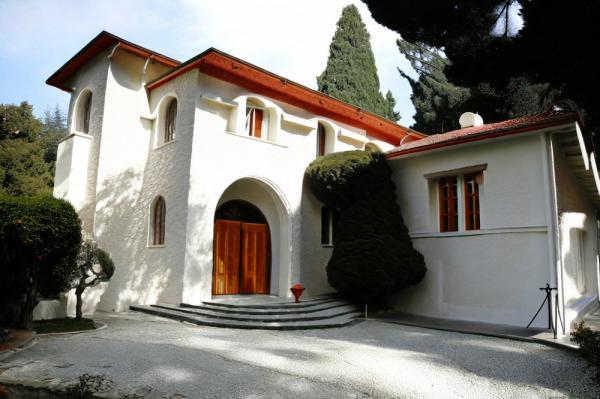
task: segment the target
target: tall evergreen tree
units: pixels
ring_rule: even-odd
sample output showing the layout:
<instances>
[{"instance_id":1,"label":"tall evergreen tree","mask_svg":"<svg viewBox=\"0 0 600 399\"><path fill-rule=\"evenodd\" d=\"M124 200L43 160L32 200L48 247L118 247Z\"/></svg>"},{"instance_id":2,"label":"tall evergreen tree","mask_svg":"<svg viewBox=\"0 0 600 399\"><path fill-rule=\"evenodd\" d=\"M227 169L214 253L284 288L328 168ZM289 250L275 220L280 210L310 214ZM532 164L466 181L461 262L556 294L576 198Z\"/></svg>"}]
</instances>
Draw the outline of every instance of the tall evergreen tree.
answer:
<instances>
[{"instance_id":1,"label":"tall evergreen tree","mask_svg":"<svg viewBox=\"0 0 600 399\"><path fill-rule=\"evenodd\" d=\"M444 49L444 53L452 62L445 71L450 83L471 89L471 110L477 110L490 122L545 110L554 103L564 109L577 109L586 111L583 116L589 128L600 136L600 111L597 106L597 90L600 85L600 75L597 71L595 57L600 51L600 41L595 39L600 36L600 0L574 0L567 4L561 0L413 0L393 1L362 0L369 8L375 20L398 33L408 41ZM514 17L517 13L522 17L522 23Z\"/></svg>"},{"instance_id":2,"label":"tall evergreen tree","mask_svg":"<svg viewBox=\"0 0 600 399\"><path fill-rule=\"evenodd\" d=\"M57 156L58 142L67 135L66 116L60 109L57 104L53 110L46 110L44 113L42 135L41 133L40 140L41 144L44 149L44 159L50 166L50 172L53 177L54 174L55 164Z\"/></svg>"},{"instance_id":3,"label":"tall evergreen tree","mask_svg":"<svg viewBox=\"0 0 600 399\"><path fill-rule=\"evenodd\" d=\"M321 75L317 78L318 90L326 94L394 121L399 120L400 115L392 109L396 103L390 92L384 97L380 91L380 86L374 57L370 43L370 36L356 6L350 5L344 8L341 16L337 23L337 29L331 42L327 66Z\"/></svg>"},{"instance_id":4,"label":"tall evergreen tree","mask_svg":"<svg viewBox=\"0 0 600 399\"><path fill-rule=\"evenodd\" d=\"M449 82L444 72L449 63L448 59L438 50L421 43L414 44L404 40L397 41L400 52L410 61L412 68L419 74L418 79L414 79L399 69L400 74L408 81L413 91L411 97L416 113L414 117L415 123L412 127L416 130L430 134L442 133L459 127L458 120L461 113L465 111L463 105L469 99L471 92L468 88L458 87Z\"/></svg>"},{"instance_id":5,"label":"tall evergreen tree","mask_svg":"<svg viewBox=\"0 0 600 399\"><path fill-rule=\"evenodd\" d=\"M49 164L44 161L44 147L39 139L42 132L42 123L33 115L31 106L26 101L18 105L10 105L0 104L0 194L29 196L48 192L52 182L52 177Z\"/></svg>"}]
</instances>

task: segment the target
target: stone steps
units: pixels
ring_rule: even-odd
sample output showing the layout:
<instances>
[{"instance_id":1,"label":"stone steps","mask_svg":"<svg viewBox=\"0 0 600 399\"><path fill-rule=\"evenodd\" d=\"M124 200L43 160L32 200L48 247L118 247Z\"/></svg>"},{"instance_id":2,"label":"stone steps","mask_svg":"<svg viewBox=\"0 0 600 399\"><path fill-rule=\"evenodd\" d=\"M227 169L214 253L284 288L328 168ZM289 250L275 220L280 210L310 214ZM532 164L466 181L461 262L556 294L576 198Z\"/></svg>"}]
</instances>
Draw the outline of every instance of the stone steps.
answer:
<instances>
[{"instance_id":1,"label":"stone steps","mask_svg":"<svg viewBox=\"0 0 600 399\"><path fill-rule=\"evenodd\" d=\"M200 305L181 304L180 306L166 304L144 305L133 305L129 307L132 310L200 325L219 327L249 329L282 330L314 329L342 327L361 320L362 312L358 307L338 298L325 297L316 299L306 300L299 304L291 302L278 302L254 304L236 304L217 302L204 302Z\"/></svg>"}]
</instances>

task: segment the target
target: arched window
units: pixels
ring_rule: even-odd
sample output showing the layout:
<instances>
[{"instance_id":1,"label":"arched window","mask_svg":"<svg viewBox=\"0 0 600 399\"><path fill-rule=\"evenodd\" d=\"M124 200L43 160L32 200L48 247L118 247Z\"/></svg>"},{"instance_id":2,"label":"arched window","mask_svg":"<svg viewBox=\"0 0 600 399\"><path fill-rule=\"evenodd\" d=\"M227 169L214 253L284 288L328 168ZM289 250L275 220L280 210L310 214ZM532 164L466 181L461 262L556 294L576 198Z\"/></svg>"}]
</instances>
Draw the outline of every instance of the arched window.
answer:
<instances>
[{"instance_id":1,"label":"arched window","mask_svg":"<svg viewBox=\"0 0 600 399\"><path fill-rule=\"evenodd\" d=\"M164 245L165 241L165 230L166 208L166 204L164 198L161 196L157 196L153 202L151 209L151 228L150 245Z\"/></svg>"},{"instance_id":2,"label":"arched window","mask_svg":"<svg viewBox=\"0 0 600 399\"><path fill-rule=\"evenodd\" d=\"M322 156L326 154L326 130L323 124L319 123L318 122L317 135L317 154L316 152L317 157Z\"/></svg>"},{"instance_id":3,"label":"arched window","mask_svg":"<svg viewBox=\"0 0 600 399\"><path fill-rule=\"evenodd\" d=\"M92 95L91 91L86 91L81 97L78 102L77 106L75 122L76 131L87 134L89 134L90 120L92 100Z\"/></svg>"},{"instance_id":4,"label":"arched window","mask_svg":"<svg viewBox=\"0 0 600 399\"><path fill-rule=\"evenodd\" d=\"M246 112L245 131L247 135L252 137L265 139L268 138L267 125L268 127L268 114L264 108L260 106L257 102L252 100L253 99L248 99L246 103Z\"/></svg>"},{"instance_id":5,"label":"arched window","mask_svg":"<svg viewBox=\"0 0 600 399\"><path fill-rule=\"evenodd\" d=\"M175 139L175 133L177 110L177 100L173 98L168 104L165 112L164 129L163 143L167 143Z\"/></svg>"}]
</instances>

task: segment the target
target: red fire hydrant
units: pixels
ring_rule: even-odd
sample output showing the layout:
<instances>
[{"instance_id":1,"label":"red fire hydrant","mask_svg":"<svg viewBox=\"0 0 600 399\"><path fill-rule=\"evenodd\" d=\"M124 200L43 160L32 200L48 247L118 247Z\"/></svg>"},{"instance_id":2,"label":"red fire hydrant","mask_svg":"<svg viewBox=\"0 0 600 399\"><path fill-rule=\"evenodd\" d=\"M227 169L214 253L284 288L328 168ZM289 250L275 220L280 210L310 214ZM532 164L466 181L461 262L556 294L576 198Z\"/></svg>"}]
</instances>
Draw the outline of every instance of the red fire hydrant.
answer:
<instances>
[{"instance_id":1,"label":"red fire hydrant","mask_svg":"<svg viewBox=\"0 0 600 399\"><path fill-rule=\"evenodd\" d=\"M300 283L296 283L298 284L293 285L290 289L293 294L295 298L295 303L300 303L300 298L302 294L305 289Z\"/></svg>"}]
</instances>

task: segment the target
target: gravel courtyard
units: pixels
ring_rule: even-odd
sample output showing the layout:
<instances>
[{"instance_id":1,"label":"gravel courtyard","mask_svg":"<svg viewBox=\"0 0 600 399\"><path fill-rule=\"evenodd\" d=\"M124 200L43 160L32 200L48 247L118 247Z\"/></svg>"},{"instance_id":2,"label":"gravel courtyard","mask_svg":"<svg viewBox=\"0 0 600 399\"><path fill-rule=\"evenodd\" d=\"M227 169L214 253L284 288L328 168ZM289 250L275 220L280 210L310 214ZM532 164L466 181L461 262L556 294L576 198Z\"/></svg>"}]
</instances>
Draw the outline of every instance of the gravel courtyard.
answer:
<instances>
[{"instance_id":1,"label":"gravel courtyard","mask_svg":"<svg viewBox=\"0 0 600 399\"><path fill-rule=\"evenodd\" d=\"M106 375L113 382L112 391L122 395L137 392L137 397L206 398L284 398L296 397L317 398L558 398L566 397L599 398L600 390L592 379L593 371L586 362L573 353L532 343L429 330L371 321L340 329L282 332L224 329L194 326L141 314L99 314L95 317L107 324L108 328L90 333L40 338L36 345L13 356L0 363L0 379L41 380L51 383L74 380L83 373Z\"/></svg>"}]
</instances>

